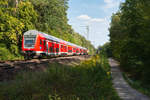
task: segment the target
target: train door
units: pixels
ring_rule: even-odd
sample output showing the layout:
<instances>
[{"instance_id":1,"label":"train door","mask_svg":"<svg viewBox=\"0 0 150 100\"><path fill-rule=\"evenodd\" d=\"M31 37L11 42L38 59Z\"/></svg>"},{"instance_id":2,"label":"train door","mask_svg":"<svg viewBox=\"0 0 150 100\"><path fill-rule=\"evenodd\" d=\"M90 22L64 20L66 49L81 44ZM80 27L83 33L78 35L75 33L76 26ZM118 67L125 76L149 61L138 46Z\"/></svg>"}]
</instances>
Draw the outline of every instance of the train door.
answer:
<instances>
[{"instance_id":1,"label":"train door","mask_svg":"<svg viewBox=\"0 0 150 100\"><path fill-rule=\"evenodd\" d=\"M60 48L61 52L61 54L62 56L64 51L63 48L63 44L61 44L61 50Z\"/></svg>"},{"instance_id":2,"label":"train door","mask_svg":"<svg viewBox=\"0 0 150 100\"><path fill-rule=\"evenodd\" d=\"M53 42L51 40L49 47L50 56L51 55L53 55Z\"/></svg>"},{"instance_id":3,"label":"train door","mask_svg":"<svg viewBox=\"0 0 150 100\"><path fill-rule=\"evenodd\" d=\"M48 44L49 42L47 40L46 45L46 53L48 56L48 51L49 47Z\"/></svg>"},{"instance_id":4,"label":"train door","mask_svg":"<svg viewBox=\"0 0 150 100\"><path fill-rule=\"evenodd\" d=\"M52 42L51 49L51 54L54 55L54 44L55 46L54 42Z\"/></svg>"},{"instance_id":5,"label":"train door","mask_svg":"<svg viewBox=\"0 0 150 100\"><path fill-rule=\"evenodd\" d=\"M72 55L72 46L68 46L68 55Z\"/></svg>"},{"instance_id":6,"label":"train door","mask_svg":"<svg viewBox=\"0 0 150 100\"><path fill-rule=\"evenodd\" d=\"M56 52L57 44L58 43L54 42L52 44L53 51L53 55L56 55Z\"/></svg>"},{"instance_id":7,"label":"train door","mask_svg":"<svg viewBox=\"0 0 150 100\"><path fill-rule=\"evenodd\" d=\"M68 53L68 46L66 45L64 45L64 55L67 55Z\"/></svg>"},{"instance_id":8,"label":"train door","mask_svg":"<svg viewBox=\"0 0 150 100\"><path fill-rule=\"evenodd\" d=\"M40 39L40 43L39 50L42 51L43 51L43 41L44 40Z\"/></svg>"},{"instance_id":9,"label":"train door","mask_svg":"<svg viewBox=\"0 0 150 100\"><path fill-rule=\"evenodd\" d=\"M56 55L59 55L59 43L56 43Z\"/></svg>"},{"instance_id":10,"label":"train door","mask_svg":"<svg viewBox=\"0 0 150 100\"><path fill-rule=\"evenodd\" d=\"M43 47L45 54L46 52L46 40L43 40Z\"/></svg>"},{"instance_id":11,"label":"train door","mask_svg":"<svg viewBox=\"0 0 150 100\"><path fill-rule=\"evenodd\" d=\"M77 47L76 52L78 56L80 52L79 53L79 48L78 49Z\"/></svg>"},{"instance_id":12,"label":"train door","mask_svg":"<svg viewBox=\"0 0 150 100\"><path fill-rule=\"evenodd\" d=\"M73 55L76 55L76 49L77 48L73 47Z\"/></svg>"},{"instance_id":13,"label":"train door","mask_svg":"<svg viewBox=\"0 0 150 100\"><path fill-rule=\"evenodd\" d=\"M49 41L48 44L48 55L52 54L51 53L51 41Z\"/></svg>"}]
</instances>

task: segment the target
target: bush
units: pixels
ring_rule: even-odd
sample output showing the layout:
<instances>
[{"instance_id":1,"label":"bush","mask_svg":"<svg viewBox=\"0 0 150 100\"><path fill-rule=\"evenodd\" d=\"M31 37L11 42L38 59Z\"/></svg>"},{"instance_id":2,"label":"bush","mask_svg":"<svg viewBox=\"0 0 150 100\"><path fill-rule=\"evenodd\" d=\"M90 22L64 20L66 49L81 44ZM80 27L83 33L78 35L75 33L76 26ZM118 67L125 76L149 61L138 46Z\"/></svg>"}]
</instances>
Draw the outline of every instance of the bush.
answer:
<instances>
[{"instance_id":1,"label":"bush","mask_svg":"<svg viewBox=\"0 0 150 100\"><path fill-rule=\"evenodd\" d=\"M10 51L7 49L6 45L1 43L0 46L0 60L5 60L13 58L11 55Z\"/></svg>"},{"instance_id":2,"label":"bush","mask_svg":"<svg viewBox=\"0 0 150 100\"><path fill-rule=\"evenodd\" d=\"M0 60L12 60L19 59L23 59L23 57L19 54L17 46L13 45L9 48L13 51L11 51L7 48L6 44L2 43L0 43Z\"/></svg>"},{"instance_id":3,"label":"bush","mask_svg":"<svg viewBox=\"0 0 150 100\"><path fill-rule=\"evenodd\" d=\"M90 60L82 63L82 64L75 67L68 66L59 64L57 63L49 65L49 68L44 72L28 72L22 73L17 76L15 81L7 83L1 83L0 86L1 90L0 91L0 98L2 98L2 100L8 99L15 100L117 100L119 99L114 90L112 86L110 75L101 65L102 62L100 61L98 56L97 56L95 57L94 57Z\"/></svg>"},{"instance_id":4,"label":"bush","mask_svg":"<svg viewBox=\"0 0 150 100\"><path fill-rule=\"evenodd\" d=\"M10 46L10 51L17 56L19 55L19 51L18 46L17 46L13 44Z\"/></svg>"}]
</instances>

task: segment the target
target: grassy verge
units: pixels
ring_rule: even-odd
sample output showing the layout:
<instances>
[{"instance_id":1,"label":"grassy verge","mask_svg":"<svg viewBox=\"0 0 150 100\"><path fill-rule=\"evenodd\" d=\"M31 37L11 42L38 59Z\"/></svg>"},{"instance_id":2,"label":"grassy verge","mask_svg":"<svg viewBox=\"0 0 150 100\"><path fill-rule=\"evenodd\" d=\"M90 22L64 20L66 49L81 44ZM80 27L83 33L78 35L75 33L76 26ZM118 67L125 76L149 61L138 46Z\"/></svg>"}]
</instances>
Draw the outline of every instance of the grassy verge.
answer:
<instances>
[{"instance_id":1,"label":"grassy verge","mask_svg":"<svg viewBox=\"0 0 150 100\"><path fill-rule=\"evenodd\" d=\"M106 58L98 56L94 56L89 60L81 63L80 65L72 67L56 63L49 65L48 69L42 72L27 72L21 73L17 75L15 80L11 82L4 82L0 83L0 100L120 100L112 86L111 78L110 73L110 68L108 67L108 63Z\"/></svg>"},{"instance_id":2,"label":"grassy verge","mask_svg":"<svg viewBox=\"0 0 150 100\"><path fill-rule=\"evenodd\" d=\"M123 73L123 76L124 78L132 88L133 88L146 95L150 97L150 88L146 87L147 86L144 87L142 83L139 81L130 79L130 77L129 79L125 73Z\"/></svg>"}]
</instances>

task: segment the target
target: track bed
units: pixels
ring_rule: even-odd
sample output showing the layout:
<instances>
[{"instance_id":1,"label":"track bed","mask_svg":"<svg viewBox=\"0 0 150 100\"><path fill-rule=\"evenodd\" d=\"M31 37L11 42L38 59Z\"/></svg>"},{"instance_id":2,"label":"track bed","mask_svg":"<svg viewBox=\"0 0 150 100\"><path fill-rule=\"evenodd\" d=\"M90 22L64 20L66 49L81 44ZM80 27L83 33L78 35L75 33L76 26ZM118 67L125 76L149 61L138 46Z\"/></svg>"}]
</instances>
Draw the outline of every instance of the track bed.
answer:
<instances>
[{"instance_id":1,"label":"track bed","mask_svg":"<svg viewBox=\"0 0 150 100\"><path fill-rule=\"evenodd\" d=\"M70 65L79 64L81 61L86 60L91 57L88 55L84 55L86 56L76 56L62 57L47 59L35 59L24 61L26 60L16 61L6 61L0 62L0 81L4 81L13 80L13 77L18 73L22 71L43 71L49 66L50 66L51 63L58 63Z\"/></svg>"}]
</instances>

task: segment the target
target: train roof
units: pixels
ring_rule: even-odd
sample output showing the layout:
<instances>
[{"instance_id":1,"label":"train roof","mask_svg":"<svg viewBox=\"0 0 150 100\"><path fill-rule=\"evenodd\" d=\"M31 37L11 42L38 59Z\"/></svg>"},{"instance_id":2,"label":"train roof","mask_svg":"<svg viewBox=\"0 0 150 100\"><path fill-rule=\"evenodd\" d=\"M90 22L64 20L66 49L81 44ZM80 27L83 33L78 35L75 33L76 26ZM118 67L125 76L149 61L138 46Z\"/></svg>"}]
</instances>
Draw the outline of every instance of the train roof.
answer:
<instances>
[{"instance_id":1,"label":"train roof","mask_svg":"<svg viewBox=\"0 0 150 100\"><path fill-rule=\"evenodd\" d=\"M65 44L77 47L83 49L88 49L83 47L82 47L72 43L66 41L53 36L39 31L35 30L30 30L26 32L25 31L24 35L36 35L40 34L46 38L53 41L61 43L60 42L66 43Z\"/></svg>"}]
</instances>

